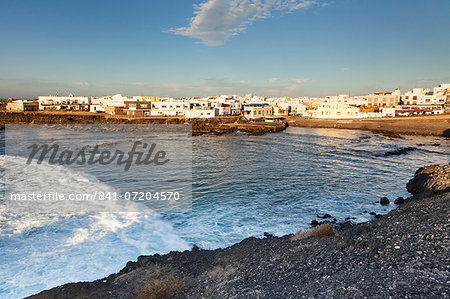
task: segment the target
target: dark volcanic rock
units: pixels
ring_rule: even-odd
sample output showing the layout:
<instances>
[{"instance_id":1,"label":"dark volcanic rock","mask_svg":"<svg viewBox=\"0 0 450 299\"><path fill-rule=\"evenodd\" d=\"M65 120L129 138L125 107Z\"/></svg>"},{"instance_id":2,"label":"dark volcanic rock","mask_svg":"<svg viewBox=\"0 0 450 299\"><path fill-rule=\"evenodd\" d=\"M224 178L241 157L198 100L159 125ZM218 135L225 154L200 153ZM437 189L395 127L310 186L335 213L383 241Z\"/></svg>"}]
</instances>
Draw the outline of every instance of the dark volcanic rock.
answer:
<instances>
[{"instance_id":1,"label":"dark volcanic rock","mask_svg":"<svg viewBox=\"0 0 450 299\"><path fill-rule=\"evenodd\" d=\"M315 227L319 225L319 222L316 220L312 220L310 223L311 227Z\"/></svg>"},{"instance_id":2,"label":"dark volcanic rock","mask_svg":"<svg viewBox=\"0 0 450 299\"><path fill-rule=\"evenodd\" d=\"M383 205L389 205L390 203L389 199L386 197L382 197L380 200L380 204Z\"/></svg>"},{"instance_id":3,"label":"dark volcanic rock","mask_svg":"<svg viewBox=\"0 0 450 299\"><path fill-rule=\"evenodd\" d=\"M415 195L423 193L424 194L433 194L441 192L446 192L450 191L450 164L444 166L434 165L423 167L416 171L414 178L409 181L406 186L408 192Z\"/></svg>"},{"instance_id":4,"label":"dark volcanic rock","mask_svg":"<svg viewBox=\"0 0 450 299\"><path fill-rule=\"evenodd\" d=\"M402 155L407 154L408 152L416 150L418 148L412 147L405 147L407 148L402 148L392 151L385 152L384 156Z\"/></svg>"},{"instance_id":5,"label":"dark volcanic rock","mask_svg":"<svg viewBox=\"0 0 450 299\"><path fill-rule=\"evenodd\" d=\"M325 219L333 217L329 214L324 214L323 216L317 215L316 215L318 218Z\"/></svg>"},{"instance_id":6,"label":"dark volcanic rock","mask_svg":"<svg viewBox=\"0 0 450 299\"><path fill-rule=\"evenodd\" d=\"M398 204L396 205L402 204L406 201L405 200L403 197L398 197L394 202L394 204Z\"/></svg>"}]
</instances>

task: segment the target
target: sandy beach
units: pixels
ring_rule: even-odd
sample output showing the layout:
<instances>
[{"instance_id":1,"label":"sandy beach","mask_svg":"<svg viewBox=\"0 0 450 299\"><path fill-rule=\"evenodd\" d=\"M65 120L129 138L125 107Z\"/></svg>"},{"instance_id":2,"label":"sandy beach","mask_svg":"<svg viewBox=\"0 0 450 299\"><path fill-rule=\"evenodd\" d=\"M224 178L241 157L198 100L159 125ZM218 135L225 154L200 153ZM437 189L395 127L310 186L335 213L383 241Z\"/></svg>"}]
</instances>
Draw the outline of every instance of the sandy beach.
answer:
<instances>
[{"instance_id":1,"label":"sandy beach","mask_svg":"<svg viewBox=\"0 0 450 299\"><path fill-rule=\"evenodd\" d=\"M450 114L445 114L441 115L420 116L412 117L381 118L371 119L322 119L294 118L289 121L289 125L293 126L315 128L355 129L360 130L368 130L376 133L380 133L391 136L402 135L411 135L434 136L450 137Z\"/></svg>"}]
</instances>

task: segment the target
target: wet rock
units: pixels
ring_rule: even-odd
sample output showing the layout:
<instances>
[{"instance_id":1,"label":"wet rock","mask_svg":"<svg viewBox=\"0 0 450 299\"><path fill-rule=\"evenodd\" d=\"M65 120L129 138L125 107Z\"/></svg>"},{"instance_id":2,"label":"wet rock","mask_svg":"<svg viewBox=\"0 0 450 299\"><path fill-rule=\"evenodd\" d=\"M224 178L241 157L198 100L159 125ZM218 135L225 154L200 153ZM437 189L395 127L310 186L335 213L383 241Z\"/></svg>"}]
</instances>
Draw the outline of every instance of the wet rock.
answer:
<instances>
[{"instance_id":1,"label":"wet rock","mask_svg":"<svg viewBox=\"0 0 450 299\"><path fill-rule=\"evenodd\" d=\"M393 151L389 151L385 152L384 156L404 155L411 151L413 151L417 149L416 147L404 147L406 148L401 148Z\"/></svg>"},{"instance_id":2,"label":"wet rock","mask_svg":"<svg viewBox=\"0 0 450 299\"><path fill-rule=\"evenodd\" d=\"M316 214L317 218L324 219L330 218L333 217L329 214L324 214L323 216L317 215Z\"/></svg>"},{"instance_id":3,"label":"wet rock","mask_svg":"<svg viewBox=\"0 0 450 299\"><path fill-rule=\"evenodd\" d=\"M273 235L267 232L265 232L262 234L266 237L273 237Z\"/></svg>"},{"instance_id":4,"label":"wet rock","mask_svg":"<svg viewBox=\"0 0 450 299\"><path fill-rule=\"evenodd\" d=\"M382 197L380 200L380 204L383 205L389 205L390 203L389 199L386 197Z\"/></svg>"},{"instance_id":5,"label":"wet rock","mask_svg":"<svg viewBox=\"0 0 450 299\"><path fill-rule=\"evenodd\" d=\"M375 216L377 214L374 212L369 212L369 214Z\"/></svg>"},{"instance_id":6,"label":"wet rock","mask_svg":"<svg viewBox=\"0 0 450 299\"><path fill-rule=\"evenodd\" d=\"M319 225L319 222L316 220L312 220L310 224L312 226L310 227L315 227Z\"/></svg>"},{"instance_id":7,"label":"wet rock","mask_svg":"<svg viewBox=\"0 0 450 299\"><path fill-rule=\"evenodd\" d=\"M398 197L394 202L394 204L399 205L404 203L405 201L406 200L402 197Z\"/></svg>"}]
</instances>

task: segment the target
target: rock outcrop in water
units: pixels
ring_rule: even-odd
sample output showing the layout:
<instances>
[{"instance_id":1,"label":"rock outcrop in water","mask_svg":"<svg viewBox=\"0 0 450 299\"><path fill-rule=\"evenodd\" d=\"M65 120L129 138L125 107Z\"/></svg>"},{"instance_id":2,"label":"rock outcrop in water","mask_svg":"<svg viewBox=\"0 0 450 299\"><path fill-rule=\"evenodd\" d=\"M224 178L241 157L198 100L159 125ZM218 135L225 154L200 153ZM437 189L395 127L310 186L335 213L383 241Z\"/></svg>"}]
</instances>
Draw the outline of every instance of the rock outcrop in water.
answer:
<instances>
[{"instance_id":1,"label":"rock outcrop in water","mask_svg":"<svg viewBox=\"0 0 450 299\"><path fill-rule=\"evenodd\" d=\"M253 135L261 135L267 133L273 133L282 131L286 129L288 125L287 123L268 123L262 122L252 123L248 123L240 116L205 118L162 117L148 118L142 119L119 117L91 114L76 113L72 114L54 113L42 113L38 112L22 113L0 112L0 130L7 124L162 124L166 125L171 124L190 124L192 127L192 135L212 134L217 135L228 134L238 132L244 132Z\"/></svg>"},{"instance_id":2,"label":"rock outcrop in water","mask_svg":"<svg viewBox=\"0 0 450 299\"><path fill-rule=\"evenodd\" d=\"M393 151L389 151L385 152L384 156L392 156L403 155L407 154L412 151L416 150L418 148L412 147L406 147L404 148L400 148Z\"/></svg>"},{"instance_id":3,"label":"rock outcrop in water","mask_svg":"<svg viewBox=\"0 0 450 299\"><path fill-rule=\"evenodd\" d=\"M408 184L408 190L415 194L395 210L380 218L363 223L338 227L337 235L320 238L310 237L293 241L291 236L262 238L249 238L226 249L174 252L164 255L140 256L136 262L130 262L118 273L93 282L67 284L38 294L34 298L181 298L301 298L305 297L324 298L445 298L449 296L448 279L450 275L448 264L450 237L448 218L450 214L449 167L433 165L419 169L414 177ZM426 197L429 193L440 193Z\"/></svg>"}]
</instances>

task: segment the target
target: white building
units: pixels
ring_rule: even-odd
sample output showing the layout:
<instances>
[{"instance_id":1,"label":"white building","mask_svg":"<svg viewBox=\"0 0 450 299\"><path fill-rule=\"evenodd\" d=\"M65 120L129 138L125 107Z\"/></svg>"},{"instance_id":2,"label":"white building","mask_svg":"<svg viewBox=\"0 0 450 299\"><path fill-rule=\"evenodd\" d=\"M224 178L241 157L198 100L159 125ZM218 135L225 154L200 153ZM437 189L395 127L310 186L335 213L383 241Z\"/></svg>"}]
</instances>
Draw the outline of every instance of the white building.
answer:
<instances>
[{"instance_id":1,"label":"white building","mask_svg":"<svg viewBox=\"0 0 450 299\"><path fill-rule=\"evenodd\" d=\"M218 116L219 116L219 109L215 108L210 108L212 109L193 109L184 111L184 113L185 117L190 118L212 118Z\"/></svg>"},{"instance_id":2,"label":"white building","mask_svg":"<svg viewBox=\"0 0 450 299\"><path fill-rule=\"evenodd\" d=\"M382 109L381 113L383 117L393 117L397 116L396 114L396 110L399 108L393 108L389 107L391 108L382 108L381 111Z\"/></svg>"},{"instance_id":3,"label":"white building","mask_svg":"<svg viewBox=\"0 0 450 299\"><path fill-rule=\"evenodd\" d=\"M359 113L359 108L347 105L343 103L337 102L324 102L315 110L310 110L311 117L316 118L342 119L355 118L360 118Z\"/></svg>"},{"instance_id":4,"label":"white building","mask_svg":"<svg viewBox=\"0 0 450 299\"><path fill-rule=\"evenodd\" d=\"M257 103L253 104L246 104L244 105L244 109L242 112L244 116L250 119L264 118L268 116L272 116L273 114L273 107L267 104L262 104Z\"/></svg>"},{"instance_id":5,"label":"white building","mask_svg":"<svg viewBox=\"0 0 450 299\"><path fill-rule=\"evenodd\" d=\"M421 105L441 105L441 106L445 105L447 100L447 96L450 92L450 84L442 84L432 89L415 88L411 91L408 91L404 96L403 104L408 106Z\"/></svg>"},{"instance_id":6,"label":"white building","mask_svg":"<svg viewBox=\"0 0 450 299\"><path fill-rule=\"evenodd\" d=\"M39 110L88 110L90 103L90 98L83 96L74 96L73 94L69 94L69 96L60 96L56 95L44 96L39 96L38 99L39 106Z\"/></svg>"},{"instance_id":7,"label":"white building","mask_svg":"<svg viewBox=\"0 0 450 299\"><path fill-rule=\"evenodd\" d=\"M152 102L151 111L151 116L184 116L186 111L190 110L190 106L189 102L178 100L176 100L171 98L167 100L158 101L154 101Z\"/></svg>"}]
</instances>

